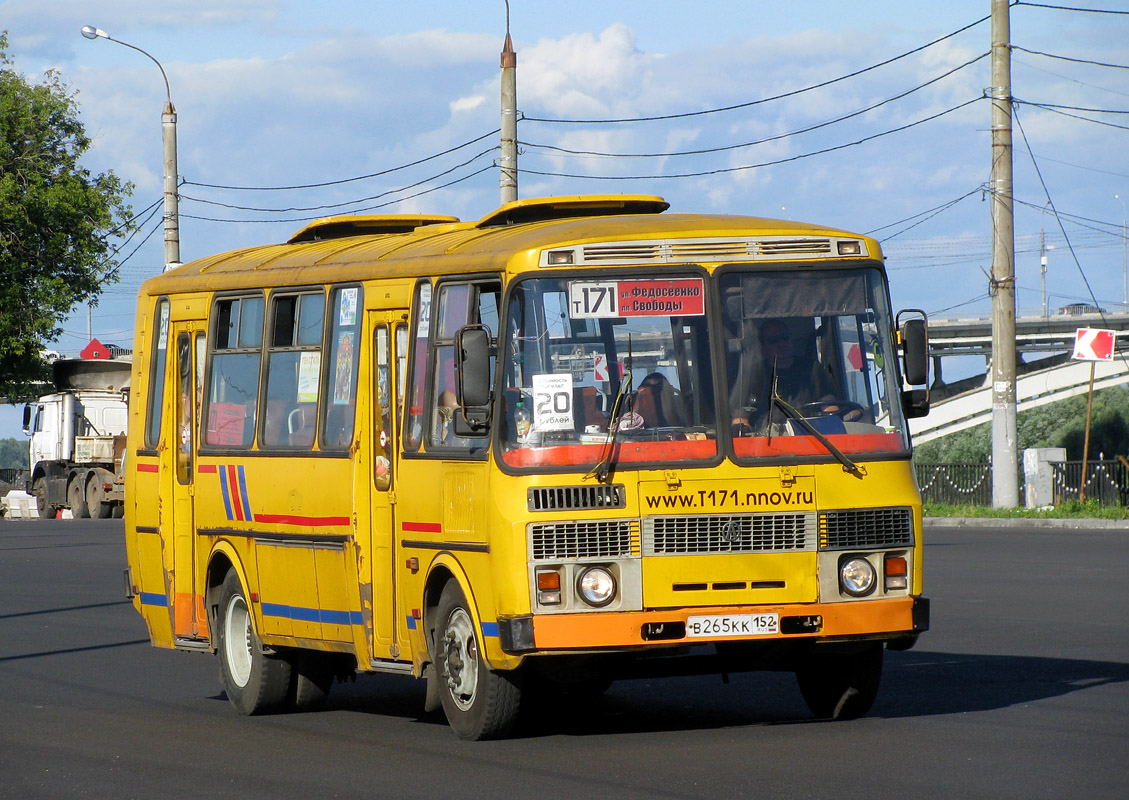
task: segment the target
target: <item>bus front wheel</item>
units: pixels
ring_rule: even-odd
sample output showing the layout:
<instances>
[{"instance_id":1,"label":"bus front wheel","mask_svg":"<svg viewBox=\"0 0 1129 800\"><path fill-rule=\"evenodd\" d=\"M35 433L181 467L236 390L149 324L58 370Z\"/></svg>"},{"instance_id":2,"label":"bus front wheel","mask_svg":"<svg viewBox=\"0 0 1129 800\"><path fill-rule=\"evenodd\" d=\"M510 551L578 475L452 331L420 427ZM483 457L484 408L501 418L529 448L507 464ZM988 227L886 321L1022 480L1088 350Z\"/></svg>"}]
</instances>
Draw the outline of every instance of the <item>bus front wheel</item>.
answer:
<instances>
[{"instance_id":1,"label":"bus front wheel","mask_svg":"<svg viewBox=\"0 0 1129 800\"><path fill-rule=\"evenodd\" d=\"M449 723L460 738L470 740L501 738L509 734L517 720L521 697L520 675L515 672L491 670L481 653L480 638L466 600L458 585L452 579L444 587L439 601L435 641L436 670L442 706Z\"/></svg>"},{"instance_id":2,"label":"bus front wheel","mask_svg":"<svg viewBox=\"0 0 1129 800\"><path fill-rule=\"evenodd\" d=\"M291 665L281 658L264 654L260 639L254 629L251 612L237 574L233 571L229 571L222 585L218 615L218 653L220 664L220 679L230 702L240 714L249 715L269 713L281 709L288 699L291 676Z\"/></svg>"},{"instance_id":3,"label":"bus front wheel","mask_svg":"<svg viewBox=\"0 0 1129 800\"><path fill-rule=\"evenodd\" d=\"M883 643L871 641L854 650L811 654L796 670L797 681L806 704L817 718L841 720L855 719L867 714L877 696L883 666Z\"/></svg>"}]
</instances>

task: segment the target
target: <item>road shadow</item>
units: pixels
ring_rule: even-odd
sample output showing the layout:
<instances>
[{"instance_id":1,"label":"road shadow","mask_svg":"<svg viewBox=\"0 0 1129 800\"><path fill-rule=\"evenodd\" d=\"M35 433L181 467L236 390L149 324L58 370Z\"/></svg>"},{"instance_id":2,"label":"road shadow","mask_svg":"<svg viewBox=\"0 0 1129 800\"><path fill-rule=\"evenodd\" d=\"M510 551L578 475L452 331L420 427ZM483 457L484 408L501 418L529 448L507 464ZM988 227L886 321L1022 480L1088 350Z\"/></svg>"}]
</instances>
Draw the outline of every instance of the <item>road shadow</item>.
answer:
<instances>
[{"instance_id":1,"label":"road shadow","mask_svg":"<svg viewBox=\"0 0 1129 800\"><path fill-rule=\"evenodd\" d=\"M816 722L804 704L792 673L757 673L730 674L728 681L717 675L621 681L603 695L560 695L538 699L525 713L517 735L528 737L556 735L606 735ZM1034 702L1106 685L1129 683L1129 663L1021 656L983 655L912 651L888 653L879 697L868 717L894 719L990 711ZM444 726L443 714L423 715L424 683L408 677L361 675L354 681L334 685L326 710L384 715L418 720L422 724Z\"/></svg>"}]
</instances>

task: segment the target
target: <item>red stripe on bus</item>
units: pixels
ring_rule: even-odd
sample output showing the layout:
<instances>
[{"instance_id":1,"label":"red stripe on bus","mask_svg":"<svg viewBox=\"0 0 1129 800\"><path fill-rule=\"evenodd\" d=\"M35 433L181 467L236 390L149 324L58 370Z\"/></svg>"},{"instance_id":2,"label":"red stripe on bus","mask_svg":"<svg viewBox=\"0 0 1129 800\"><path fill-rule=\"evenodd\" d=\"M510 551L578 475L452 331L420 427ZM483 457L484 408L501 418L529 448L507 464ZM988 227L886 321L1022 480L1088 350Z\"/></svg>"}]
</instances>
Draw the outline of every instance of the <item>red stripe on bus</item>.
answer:
<instances>
[{"instance_id":1,"label":"red stripe on bus","mask_svg":"<svg viewBox=\"0 0 1129 800\"><path fill-rule=\"evenodd\" d=\"M203 465L204 464L198 466L198 472L204 474L213 474L217 472L217 468L215 464Z\"/></svg>"},{"instance_id":2,"label":"red stripe on bus","mask_svg":"<svg viewBox=\"0 0 1129 800\"><path fill-rule=\"evenodd\" d=\"M403 531L408 532L438 533L442 533L442 525L437 523L409 522L405 521L401 523Z\"/></svg>"},{"instance_id":3,"label":"red stripe on bus","mask_svg":"<svg viewBox=\"0 0 1129 800\"><path fill-rule=\"evenodd\" d=\"M237 521L246 521L243 512L243 503L240 495L238 482L235 465L227 465L228 487L231 495L234 514Z\"/></svg>"},{"instance_id":4,"label":"red stripe on bus","mask_svg":"<svg viewBox=\"0 0 1129 800\"><path fill-rule=\"evenodd\" d=\"M313 517L290 515L256 514L254 521L259 522L299 525L316 527L323 526L334 526L347 525L351 523L351 517Z\"/></svg>"},{"instance_id":5,"label":"red stripe on bus","mask_svg":"<svg viewBox=\"0 0 1129 800\"><path fill-rule=\"evenodd\" d=\"M136 468L138 472L151 473L155 473L159 472L159 464L153 464L139 463Z\"/></svg>"}]
</instances>

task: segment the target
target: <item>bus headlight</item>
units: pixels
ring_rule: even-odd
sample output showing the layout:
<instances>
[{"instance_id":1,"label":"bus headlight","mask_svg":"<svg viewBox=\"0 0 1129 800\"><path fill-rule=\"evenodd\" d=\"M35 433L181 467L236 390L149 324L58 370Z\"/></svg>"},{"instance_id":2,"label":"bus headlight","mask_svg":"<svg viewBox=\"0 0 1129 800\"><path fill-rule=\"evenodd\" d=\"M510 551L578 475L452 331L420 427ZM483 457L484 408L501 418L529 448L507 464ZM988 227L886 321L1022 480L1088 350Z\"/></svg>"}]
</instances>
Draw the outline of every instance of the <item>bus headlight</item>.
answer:
<instances>
[{"instance_id":1,"label":"bus headlight","mask_svg":"<svg viewBox=\"0 0 1129 800\"><path fill-rule=\"evenodd\" d=\"M839 566L839 576L840 586L843 592L853 597L863 597L874 591L876 583L876 572L873 566L866 558L859 556L849 556L842 559Z\"/></svg>"},{"instance_id":2,"label":"bus headlight","mask_svg":"<svg viewBox=\"0 0 1129 800\"><path fill-rule=\"evenodd\" d=\"M603 567L590 567L582 572L577 580L577 590L582 599L592 607L602 607L607 605L615 598L617 589L615 578L609 570Z\"/></svg>"}]
</instances>

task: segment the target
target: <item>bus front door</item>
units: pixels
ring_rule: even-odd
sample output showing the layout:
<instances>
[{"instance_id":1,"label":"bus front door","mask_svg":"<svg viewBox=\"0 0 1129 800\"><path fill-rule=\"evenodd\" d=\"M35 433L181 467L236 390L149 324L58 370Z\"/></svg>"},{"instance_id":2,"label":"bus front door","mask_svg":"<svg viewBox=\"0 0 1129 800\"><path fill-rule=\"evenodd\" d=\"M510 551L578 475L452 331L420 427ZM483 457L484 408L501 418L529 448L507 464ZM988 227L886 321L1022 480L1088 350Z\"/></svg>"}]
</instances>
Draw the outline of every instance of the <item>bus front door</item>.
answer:
<instances>
[{"instance_id":1,"label":"bus front door","mask_svg":"<svg viewBox=\"0 0 1129 800\"><path fill-rule=\"evenodd\" d=\"M406 353L406 312L398 311L370 311L370 326L373 354L369 394L371 399L371 444L368 450L373 455L368 466L371 502L370 553L371 574L365 577L371 580L372 594L373 657L379 659L395 659L401 655L401 643L396 642L395 536L397 465L394 460L394 434L403 396L403 363Z\"/></svg>"},{"instance_id":2,"label":"bus front door","mask_svg":"<svg viewBox=\"0 0 1129 800\"><path fill-rule=\"evenodd\" d=\"M172 607L173 631L177 640L192 640L208 636L196 592L194 509L195 479L195 455L200 379L200 370L203 364L204 332L196 330L196 323L175 323L172 328L174 380L169 383L169 390L173 395L173 412L169 417L170 430L164 455L173 459L171 490L171 521L166 520L164 526L166 538L171 529L173 546L165 549L171 556L171 563L166 565Z\"/></svg>"}]
</instances>

